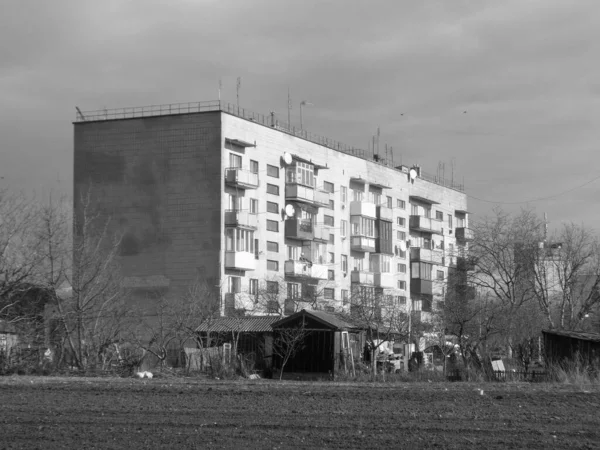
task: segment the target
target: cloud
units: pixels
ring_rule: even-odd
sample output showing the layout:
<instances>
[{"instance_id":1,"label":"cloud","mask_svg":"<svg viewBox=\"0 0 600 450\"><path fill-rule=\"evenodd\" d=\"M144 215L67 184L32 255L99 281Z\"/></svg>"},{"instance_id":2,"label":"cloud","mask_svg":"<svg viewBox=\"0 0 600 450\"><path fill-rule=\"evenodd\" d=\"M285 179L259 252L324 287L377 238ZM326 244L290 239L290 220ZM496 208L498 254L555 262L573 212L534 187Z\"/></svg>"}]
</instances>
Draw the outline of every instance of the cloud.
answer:
<instances>
[{"instance_id":1,"label":"cloud","mask_svg":"<svg viewBox=\"0 0 600 450\"><path fill-rule=\"evenodd\" d=\"M28 177L15 175L25 170L42 184L55 182L55 169L70 171L74 106L90 109L215 99L219 79L223 79L223 99L235 102L236 77L242 77L241 106L264 113L275 110L280 120L287 120L287 94L289 86L294 104L292 119L297 125L299 101L308 100L316 105L305 111L305 126L311 131L351 145L365 147L380 126L383 141L394 148L395 161L419 162L427 172L435 172L439 162L455 160L456 178L464 177L468 190L477 197L513 201L565 190L594 175L600 134L594 120L600 114L600 64L595 56L600 53L600 4L590 0L567 3L561 0L452 1L404 2L346 0L342 2L308 0L303 2L187 0L113 0L102 2L66 0L53 2L13 1L8 14L0 15L0 99L4 107L0 112L1 150L11 158L0 161L0 171L14 173L13 182L24 186ZM546 205L554 216L564 216L564 204L576 198L573 193ZM578 218L592 220L592 214L583 209L568 212ZM472 200L480 214L487 212L487 204ZM591 184L577 194L583 198L595 187Z\"/></svg>"}]
</instances>

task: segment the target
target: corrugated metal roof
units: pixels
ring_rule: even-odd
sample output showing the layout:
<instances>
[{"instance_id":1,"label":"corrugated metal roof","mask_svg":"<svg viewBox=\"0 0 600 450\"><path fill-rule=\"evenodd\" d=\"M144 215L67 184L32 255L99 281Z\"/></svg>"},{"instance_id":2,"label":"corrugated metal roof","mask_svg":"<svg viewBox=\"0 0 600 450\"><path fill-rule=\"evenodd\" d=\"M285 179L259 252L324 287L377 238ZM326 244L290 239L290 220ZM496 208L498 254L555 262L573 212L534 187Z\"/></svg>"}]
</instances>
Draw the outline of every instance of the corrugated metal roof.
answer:
<instances>
[{"instance_id":1,"label":"corrugated metal roof","mask_svg":"<svg viewBox=\"0 0 600 450\"><path fill-rule=\"evenodd\" d=\"M272 330L271 325L282 318L279 316L249 316L240 318L222 317L209 322L205 322L198 327L195 331L202 332L209 332L213 333L217 332L229 332L233 331L238 332L271 332Z\"/></svg>"},{"instance_id":2,"label":"corrugated metal roof","mask_svg":"<svg viewBox=\"0 0 600 450\"><path fill-rule=\"evenodd\" d=\"M279 328L286 323L296 320L298 317L305 316L311 317L323 323L327 326L334 329L353 329L360 328L339 315L322 311L308 310L303 310L284 318L273 324L273 328Z\"/></svg>"},{"instance_id":3,"label":"corrugated metal roof","mask_svg":"<svg viewBox=\"0 0 600 450\"><path fill-rule=\"evenodd\" d=\"M567 337L589 341L600 342L600 334L596 333L584 332L579 331L557 330L543 330L543 333L548 334L552 334L554 335Z\"/></svg>"}]
</instances>

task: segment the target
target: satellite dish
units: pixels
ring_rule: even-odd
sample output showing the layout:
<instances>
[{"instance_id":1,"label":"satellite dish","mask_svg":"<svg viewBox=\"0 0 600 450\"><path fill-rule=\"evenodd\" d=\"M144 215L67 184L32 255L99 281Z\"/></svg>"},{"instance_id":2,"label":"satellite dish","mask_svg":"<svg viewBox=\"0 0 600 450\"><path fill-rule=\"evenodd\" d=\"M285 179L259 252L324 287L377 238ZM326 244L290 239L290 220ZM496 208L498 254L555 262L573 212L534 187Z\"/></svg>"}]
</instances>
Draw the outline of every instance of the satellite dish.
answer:
<instances>
[{"instance_id":1,"label":"satellite dish","mask_svg":"<svg viewBox=\"0 0 600 450\"><path fill-rule=\"evenodd\" d=\"M405 252L407 249L406 243L403 241L401 241L399 245L400 250L403 252Z\"/></svg>"},{"instance_id":2,"label":"satellite dish","mask_svg":"<svg viewBox=\"0 0 600 450\"><path fill-rule=\"evenodd\" d=\"M292 162L292 157L289 153L285 152L283 155L283 160L286 165L290 165Z\"/></svg>"},{"instance_id":3,"label":"satellite dish","mask_svg":"<svg viewBox=\"0 0 600 450\"><path fill-rule=\"evenodd\" d=\"M413 179L417 178L417 171L415 169L411 169L409 172L409 175L412 180L415 180Z\"/></svg>"},{"instance_id":4,"label":"satellite dish","mask_svg":"<svg viewBox=\"0 0 600 450\"><path fill-rule=\"evenodd\" d=\"M285 206L285 213L287 217L293 217L295 213L295 209L293 205L289 204Z\"/></svg>"}]
</instances>

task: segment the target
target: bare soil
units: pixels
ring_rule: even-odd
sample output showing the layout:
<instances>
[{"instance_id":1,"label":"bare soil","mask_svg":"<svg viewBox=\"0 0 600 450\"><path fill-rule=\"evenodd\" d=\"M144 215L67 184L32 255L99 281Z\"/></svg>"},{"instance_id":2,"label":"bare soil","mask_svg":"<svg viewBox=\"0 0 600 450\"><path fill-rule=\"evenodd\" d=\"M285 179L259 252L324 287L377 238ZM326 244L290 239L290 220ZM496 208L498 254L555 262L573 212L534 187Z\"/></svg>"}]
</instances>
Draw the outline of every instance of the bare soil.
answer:
<instances>
[{"instance_id":1,"label":"bare soil","mask_svg":"<svg viewBox=\"0 0 600 450\"><path fill-rule=\"evenodd\" d=\"M600 387L537 384L409 383L400 384L340 383L328 382L208 381L156 378L152 380L122 379L8 377L0 379L0 448L78 448L268 448L456 448L487 448L600 448Z\"/></svg>"}]
</instances>

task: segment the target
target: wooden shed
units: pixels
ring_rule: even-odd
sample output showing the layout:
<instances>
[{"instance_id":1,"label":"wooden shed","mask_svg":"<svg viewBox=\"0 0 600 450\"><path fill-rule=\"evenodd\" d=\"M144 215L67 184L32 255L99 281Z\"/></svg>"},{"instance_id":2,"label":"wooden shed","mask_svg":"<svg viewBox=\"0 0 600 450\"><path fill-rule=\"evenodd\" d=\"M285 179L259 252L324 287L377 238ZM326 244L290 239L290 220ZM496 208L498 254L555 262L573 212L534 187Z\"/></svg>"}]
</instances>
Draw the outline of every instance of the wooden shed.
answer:
<instances>
[{"instance_id":1,"label":"wooden shed","mask_svg":"<svg viewBox=\"0 0 600 450\"><path fill-rule=\"evenodd\" d=\"M548 364L559 364L569 362L581 361L586 364L592 365L596 367L600 367L600 334L587 332L571 331L543 330L545 358Z\"/></svg>"},{"instance_id":2,"label":"wooden shed","mask_svg":"<svg viewBox=\"0 0 600 450\"><path fill-rule=\"evenodd\" d=\"M350 356L358 357L364 345L364 331L346 318L336 314L322 311L314 311L302 310L272 324L274 334L273 338L278 340L278 333L285 329L303 327L306 332L301 348L293 356L285 367L284 372L326 374L330 373L334 375L336 371L349 369L351 365ZM281 358L274 354L273 361L274 368L281 368Z\"/></svg>"}]
</instances>

